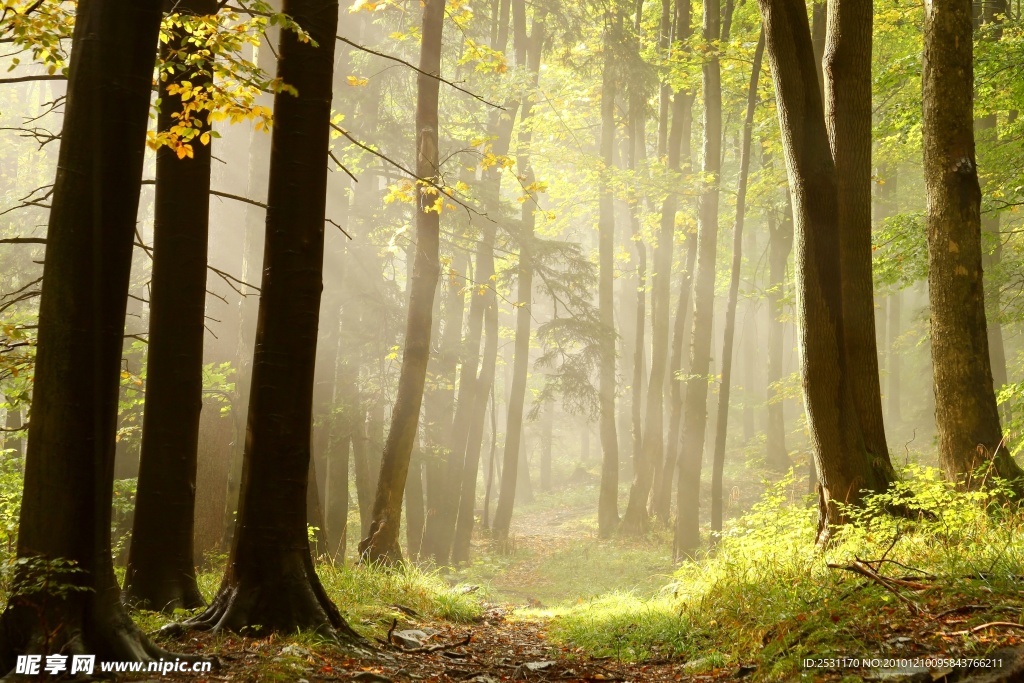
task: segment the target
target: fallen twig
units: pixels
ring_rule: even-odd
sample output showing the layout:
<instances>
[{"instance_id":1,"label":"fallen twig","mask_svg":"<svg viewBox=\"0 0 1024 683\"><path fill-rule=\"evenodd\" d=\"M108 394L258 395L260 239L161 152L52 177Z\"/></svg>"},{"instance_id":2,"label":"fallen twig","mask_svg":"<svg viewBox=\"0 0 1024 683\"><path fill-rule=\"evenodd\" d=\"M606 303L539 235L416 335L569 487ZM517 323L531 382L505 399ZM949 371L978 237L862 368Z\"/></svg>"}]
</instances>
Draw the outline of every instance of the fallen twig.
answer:
<instances>
[{"instance_id":1,"label":"fallen twig","mask_svg":"<svg viewBox=\"0 0 1024 683\"><path fill-rule=\"evenodd\" d=\"M976 633L989 628L1017 628L1024 629L1024 624L1013 622L1006 622L998 621L985 623L967 630L952 632L948 635L968 635Z\"/></svg>"},{"instance_id":2,"label":"fallen twig","mask_svg":"<svg viewBox=\"0 0 1024 683\"><path fill-rule=\"evenodd\" d=\"M406 649L399 647L399 648L403 653L414 654L424 654L442 651L464 646L470 643L472 638L471 634L468 634L464 640L455 643L447 644L441 644L418 648Z\"/></svg>"},{"instance_id":3,"label":"fallen twig","mask_svg":"<svg viewBox=\"0 0 1024 683\"><path fill-rule=\"evenodd\" d=\"M838 569L859 574L877 583L890 592L907 605L913 614L919 614L922 610L918 604L901 593L895 586L901 586L915 590L924 590L930 586L900 579L892 579L883 576L861 560L856 560L852 565L842 565L830 563L826 566L833 569Z\"/></svg>"}]
</instances>

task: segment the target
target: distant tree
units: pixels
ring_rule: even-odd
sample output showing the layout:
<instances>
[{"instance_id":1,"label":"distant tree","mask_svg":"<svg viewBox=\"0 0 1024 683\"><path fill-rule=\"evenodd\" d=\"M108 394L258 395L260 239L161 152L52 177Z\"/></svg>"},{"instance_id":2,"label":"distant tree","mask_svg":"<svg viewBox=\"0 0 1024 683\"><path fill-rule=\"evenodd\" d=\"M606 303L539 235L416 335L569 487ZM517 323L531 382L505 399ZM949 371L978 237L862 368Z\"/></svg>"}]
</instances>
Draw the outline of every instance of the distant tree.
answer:
<instances>
[{"instance_id":1,"label":"distant tree","mask_svg":"<svg viewBox=\"0 0 1024 683\"><path fill-rule=\"evenodd\" d=\"M275 96L264 256L238 517L225 573L219 591L206 611L188 622L194 627L267 632L308 630L354 636L324 590L314 570L307 531L307 496L311 451L311 424L322 275L334 46L338 7L337 0L286 0L282 9L306 31L313 42L303 42L295 31L282 31L279 50L278 77L296 89L297 94L280 93Z\"/></svg>"},{"instance_id":2,"label":"distant tree","mask_svg":"<svg viewBox=\"0 0 1024 683\"><path fill-rule=\"evenodd\" d=\"M740 173L737 192L736 214L734 224L730 281L726 312L722 358L722 376L716 420L716 435L712 466L712 516L711 528L713 533L721 533L723 518L723 477L725 457L725 444L727 435L736 313L742 257L742 248L752 131L764 48L764 35L762 30L754 52L752 71L748 88L746 114L744 122L740 152Z\"/></svg>"},{"instance_id":3,"label":"distant tree","mask_svg":"<svg viewBox=\"0 0 1024 683\"><path fill-rule=\"evenodd\" d=\"M674 552L677 558L691 554L699 545L699 498L701 465L705 445L715 278L721 166L722 114L721 65L715 48L705 56L702 68L702 85L704 96L704 128L702 171L705 177L698 203L697 259L694 282L690 377L687 381L684 407L681 451L679 456L680 482ZM703 38L710 45L715 45L721 36L721 0L704 0Z\"/></svg>"},{"instance_id":4,"label":"distant tree","mask_svg":"<svg viewBox=\"0 0 1024 683\"><path fill-rule=\"evenodd\" d=\"M791 462L786 445L786 429L783 397L779 385L783 379L785 323L782 318L784 291L789 258L793 245L793 216L787 187L785 208L780 220L777 210L768 212L767 221L769 236L768 254L769 284L766 298L769 316L767 342L767 383L766 466L776 472L784 472L789 469Z\"/></svg>"},{"instance_id":5,"label":"distant tree","mask_svg":"<svg viewBox=\"0 0 1024 683\"><path fill-rule=\"evenodd\" d=\"M523 202L518 237L520 252L517 279L519 309L516 313L515 351L511 389L508 408L503 468L506 475L502 477L492 530L498 538L505 538L509 533L515 500L518 477L514 473L520 470L521 448L525 395L529 369L535 240L534 231L536 219L535 175L530 160L532 128L527 124L521 126L518 142L517 165L528 198ZM526 65L530 75L532 88L536 90L539 80L541 58L545 35L545 10L537 7L529 36L516 37L517 63ZM525 34L526 9L524 0L512 0L513 29ZM521 122L528 122L532 111L533 97L526 96L522 98ZM528 479L528 473L524 466L523 471Z\"/></svg>"},{"instance_id":6,"label":"distant tree","mask_svg":"<svg viewBox=\"0 0 1024 683\"><path fill-rule=\"evenodd\" d=\"M973 46L972 3L968 0L936 0L925 5L923 77L923 154L927 204L928 278L931 318L931 353L933 366L939 458L949 478L973 487L981 484L970 476L975 468L990 461L996 475L1016 481L1024 474L1012 458L1003 438L993 387L982 272L980 192L975 153L973 106Z\"/></svg>"},{"instance_id":7,"label":"distant tree","mask_svg":"<svg viewBox=\"0 0 1024 683\"><path fill-rule=\"evenodd\" d=\"M208 112L199 112L195 122L200 134L190 139L177 139L174 147L166 145L157 150L152 277L150 283L150 312L144 418L135 512L123 591L124 602L158 610L192 609L206 605L196 584L193 545L193 530L198 442L202 394L211 157ZM196 87L211 87L213 80L211 65L199 53L201 46L189 41L188 23L192 17L216 14L217 0L182 0L174 10L184 18L172 21L169 40L161 45L162 59L173 70L162 83L162 103L157 123L158 131L169 131L177 124L186 107L179 92L168 92L169 86L180 88L184 80Z\"/></svg>"},{"instance_id":8,"label":"distant tree","mask_svg":"<svg viewBox=\"0 0 1024 683\"><path fill-rule=\"evenodd\" d=\"M392 411L391 423L384 449L368 535L360 542L358 550L364 561L400 562L403 556L398 542L401 518L402 499L418 425L429 358L433 305L439 272L439 211L434 207L438 191L422 184L417 192L415 254L412 267L404 352L397 393ZM429 74L440 75L444 4L443 0L424 0L422 23L422 37L419 68L422 72L417 79L416 131L417 153L416 173L421 179L438 177L438 99L439 81Z\"/></svg>"},{"instance_id":9,"label":"distant tree","mask_svg":"<svg viewBox=\"0 0 1024 683\"><path fill-rule=\"evenodd\" d=\"M612 535L619 526L618 496L619 452L615 419L616 369L614 307L614 242L615 224L613 195L605 172L600 173L598 230L599 234L599 318L604 331L601 343L601 361L599 375L600 439L603 453L598 508L599 536L606 538ZM613 17L606 15L604 21L601 109L600 155L605 169L612 168L615 137L615 115L616 71L613 45L621 33L621 14Z\"/></svg>"},{"instance_id":10,"label":"distant tree","mask_svg":"<svg viewBox=\"0 0 1024 683\"><path fill-rule=\"evenodd\" d=\"M0 626L0 664L10 669L17 654L91 653L103 660L150 661L166 654L151 644L130 619L118 600L120 592L112 565L110 532L114 457L122 345L144 155L149 106L161 16L161 1L139 0L131 3L80 0L77 7L57 174L53 188L39 315L38 342L14 582Z\"/></svg>"}]
</instances>

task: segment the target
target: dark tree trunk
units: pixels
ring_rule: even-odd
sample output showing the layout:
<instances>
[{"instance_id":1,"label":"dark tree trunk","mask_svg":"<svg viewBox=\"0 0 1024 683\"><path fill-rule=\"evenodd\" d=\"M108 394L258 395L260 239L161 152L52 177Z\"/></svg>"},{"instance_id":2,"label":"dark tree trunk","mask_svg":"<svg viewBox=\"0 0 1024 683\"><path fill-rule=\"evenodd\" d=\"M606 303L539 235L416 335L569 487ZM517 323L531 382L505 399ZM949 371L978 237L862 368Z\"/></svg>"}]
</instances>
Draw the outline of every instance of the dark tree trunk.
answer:
<instances>
[{"instance_id":1,"label":"dark tree trunk","mask_svg":"<svg viewBox=\"0 0 1024 683\"><path fill-rule=\"evenodd\" d=\"M95 654L101 660L148 661L164 655L136 628L121 605L111 558L110 530L114 458L122 346L153 72L162 4L156 0L121 3L81 0L77 7L60 150L49 221L30 424L17 551L19 560L14 588L0 622L0 664L8 671L18 654ZM62 586L59 595L37 588L41 580Z\"/></svg>"},{"instance_id":2,"label":"dark tree trunk","mask_svg":"<svg viewBox=\"0 0 1024 683\"><path fill-rule=\"evenodd\" d=\"M417 439L410 456L409 471L406 478L404 494L406 525L406 547L409 559L413 561L419 560L423 547L425 525L427 512L425 504L424 464L422 439ZM426 485L430 486L432 482L428 480Z\"/></svg>"},{"instance_id":3,"label":"dark tree trunk","mask_svg":"<svg viewBox=\"0 0 1024 683\"><path fill-rule=\"evenodd\" d=\"M392 412L391 425L384 448L373 511L373 518L368 534L359 544L359 552L364 561L401 562L402 554L398 541L401 516L402 498L417 430L429 357L433 302L439 273L439 213L430 210L436 197L420 188L416 211L416 247L410 283L410 294L404 353L397 394ZM422 178L438 177L438 97L439 81L426 74L439 75L444 12L444 0L425 0L422 21L422 38L419 69L423 72L417 78L416 138L417 144L416 174Z\"/></svg>"},{"instance_id":4,"label":"dark tree trunk","mask_svg":"<svg viewBox=\"0 0 1024 683\"><path fill-rule=\"evenodd\" d=\"M711 353L721 162L722 126L721 116L722 102L720 64L716 52L704 59L702 80L704 96L704 133L702 170L705 178L698 204L697 258L694 279L694 309L693 314L690 377L687 381L683 420L682 443L679 464L678 512L674 543L674 555L678 558L691 555L700 545L699 522L699 498L701 469L706 433L708 388ZM720 0L704 0L703 32L706 41L717 41L720 36Z\"/></svg>"},{"instance_id":5,"label":"dark tree trunk","mask_svg":"<svg viewBox=\"0 0 1024 683\"><path fill-rule=\"evenodd\" d=\"M796 268L802 383L815 464L820 478L818 542L827 542L834 526L847 520L838 503L858 504L865 492L883 492L895 476L888 462L868 457L855 406L845 352L838 230L837 178L829 147L805 4L796 0L760 0L787 164L795 219L797 253Z\"/></svg>"},{"instance_id":6,"label":"dark tree trunk","mask_svg":"<svg viewBox=\"0 0 1024 683\"><path fill-rule=\"evenodd\" d=\"M936 0L925 7L923 82L923 132L924 170L928 211L927 222L929 262L928 278L931 314L931 344L940 460L949 478L971 487L981 484L970 477L975 467L992 460L997 475L1014 481L1024 474L1005 448L993 387L982 273L980 191L976 165L973 123L973 52L972 7L970 0Z\"/></svg>"},{"instance_id":7,"label":"dark tree trunk","mask_svg":"<svg viewBox=\"0 0 1024 683\"><path fill-rule=\"evenodd\" d=\"M748 88L747 107L742 137L740 159L740 173L737 192L736 213L733 236L731 274L726 313L722 359L722 376L717 414L716 435L712 474L712 517L711 528L713 534L721 534L723 518L723 477L728 420L736 313L742 257L742 245L753 120L757 99L757 91L764 49L764 33L762 29L754 53L752 71Z\"/></svg>"},{"instance_id":8,"label":"dark tree trunk","mask_svg":"<svg viewBox=\"0 0 1024 683\"><path fill-rule=\"evenodd\" d=\"M529 365L529 346L531 330L534 233L536 200L530 197L523 203L519 238L518 297L519 307L516 313L515 352L503 457L503 470L508 476L502 477L492 530L498 539L507 538L510 528L516 494L522 434L524 404ZM535 180L530 158L532 130L526 123L530 117L533 103L531 97L523 97L521 120L524 124L518 137L517 164L524 188L532 186ZM539 82L540 63L545 31L545 10L537 9L529 39L525 40L526 63L534 90ZM514 29L525 31L525 5L519 0L513 0Z\"/></svg>"},{"instance_id":9,"label":"dark tree trunk","mask_svg":"<svg viewBox=\"0 0 1024 683\"><path fill-rule=\"evenodd\" d=\"M872 4L870 0L829 0L824 66L825 119L837 175L838 222L844 341L847 367L856 370L850 373L850 384L868 456L889 463L882 408L875 323L871 233L872 228L871 165L872 100L871 96Z\"/></svg>"},{"instance_id":10,"label":"dark tree trunk","mask_svg":"<svg viewBox=\"0 0 1024 683\"><path fill-rule=\"evenodd\" d=\"M786 472L792 464L786 446L786 428L784 412L784 394L778 390L785 374L783 366L784 354L785 324L782 319L783 311L783 300L787 269L794 239L792 211L787 189L786 208L780 221L772 212L768 218L769 240L769 285L767 297L769 317L768 333L767 386L766 466L774 472Z\"/></svg>"},{"instance_id":11,"label":"dark tree trunk","mask_svg":"<svg viewBox=\"0 0 1024 683\"><path fill-rule=\"evenodd\" d=\"M334 42L338 8L337 0L286 0L283 8L320 46L302 42L293 31L282 31L277 75L298 90L298 96L280 93L275 98L263 268L238 516L226 572L219 590L207 611L189 621L196 628L265 632L307 630L354 635L324 591L314 570L307 533L307 497L310 471L312 410L322 277Z\"/></svg>"},{"instance_id":12,"label":"dark tree trunk","mask_svg":"<svg viewBox=\"0 0 1024 683\"><path fill-rule=\"evenodd\" d=\"M166 146L157 151L152 275L150 285L150 324L141 457L131 543L124 582L123 601L150 609L171 612L176 608L193 609L205 605L196 583L193 546L193 529L199 429L202 398L203 346L205 314L211 147L196 138L190 141L192 155L179 159L175 149ZM188 42L184 27L174 27L169 41L161 46L164 61L185 62L178 54L183 51L194 60L196 48ZM170 130L183 110L182 97L168 94L164 86L163 101L157 124L159 131ZM183 0L174 10L182 14L204 16L217 13L216 0ZM213 73L196 78L197 67L181 63L167 85L187 80L210 87ZM208 117L201 114L197 121L207 131Z\"/></svg>"},{"instance_id":13,"label":"dark tree trunk","mask_svg":"<svg viewBox=\"0 0 1024 683\"><path fill-rule=\"evenodd\" d=\"M599 284L598 291L600 323L602 327L599 385L600 419L600 439L603 453L598 510L599 535L603 538L611 536L619 525L618 504L619 449L615 419L616 367L616 336L614 320L614 243L615 224L613 196L606 173L601 173L599 179ZM615 18L607 17L603 42L604 56L601 96L601 127L600 152L605 168L612 168L615 134L615 97L616 89L615 58L612 47L621 32L621 19L617 14Z\"/></svg>"}]
</instances>

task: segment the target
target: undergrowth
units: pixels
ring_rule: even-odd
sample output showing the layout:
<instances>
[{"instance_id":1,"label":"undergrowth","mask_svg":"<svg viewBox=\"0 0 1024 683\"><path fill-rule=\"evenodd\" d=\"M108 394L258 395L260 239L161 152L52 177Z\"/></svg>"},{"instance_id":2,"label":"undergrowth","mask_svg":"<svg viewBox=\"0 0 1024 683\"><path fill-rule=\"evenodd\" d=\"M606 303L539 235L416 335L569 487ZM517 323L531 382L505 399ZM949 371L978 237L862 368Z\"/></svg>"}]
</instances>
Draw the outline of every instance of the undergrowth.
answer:
<instances>
[{"instance_id":1,"label":"undergrowth","mask_svg":"<svg viewBox=\"0 0 1024 683\"><path fill-rule=\"evenodd\" d=\"M731 523L716 549L680 567L658 595L651 597L621 591L552 610L527 612L523 616L551 616L553 638L584 653L629 661L682 657L694 673L753 663L759 680L788 680L800 675L812 677L822 672L802 669L806 657L870 657L946 653L983 653L1023 631L1016 629L959 633L979 624L995 621L1019 622L1023 603L1024 517L999 483L985 492L957 493L935 469L912 465L904 469L902 482L890 493L873 497L863 511L851 511L856 521L838 533L835 544L825 551L813 545L817 511L798 495L792 476L772 486L749 513ZM876 581L844 569L859 560L870 561L868 567L906 582L888 590ZM882 510L899 502L919 514L912 520L887 516Z\"/></svg>"}]
</instances>

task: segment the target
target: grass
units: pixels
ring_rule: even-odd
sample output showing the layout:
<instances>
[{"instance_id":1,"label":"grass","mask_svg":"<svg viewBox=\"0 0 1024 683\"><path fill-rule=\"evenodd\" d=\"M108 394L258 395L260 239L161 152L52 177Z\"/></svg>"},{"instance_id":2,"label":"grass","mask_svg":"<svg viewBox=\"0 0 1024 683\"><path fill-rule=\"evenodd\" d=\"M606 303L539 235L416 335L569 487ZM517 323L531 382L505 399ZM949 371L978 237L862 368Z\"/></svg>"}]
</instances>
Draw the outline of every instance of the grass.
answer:
<instances>
[{"instance_id":1,"label":"grass","mask_svg":"<svg viewBox=\"0 0 1024 683\"><path fill-rule=\"evenodd\" d=\"M716 550L700 560L685 563L657 595L645 596L642 591L614 592L547 610L531 610L521 616L551 618L551 637L581 652L631 662L679 656L690 663L693 672L708 672L724 666L756 663L758 680L788 680L804 674L802 659L817 656L877 656L948 652L980 654L1007 640L1008 632L949 635L989 621L1019 621L1024 601L1020 580L1024 568L1024 518L1015 505L1003 504L1000 492L962 494L954 492L933 469L910 466L905 473L907 483L895 495L878 498L827 552L813 546L815 511L800 501L791 478L774 485L749 514L735 521ZM886 575L907 577L922 590L899 587L900 598L876 583L828 564L844 566L858 559L885 560L880 566ZM930 520L899 520L878 513L894 497L906 502L933 516Z\"/></svg>"}]
</instances>

